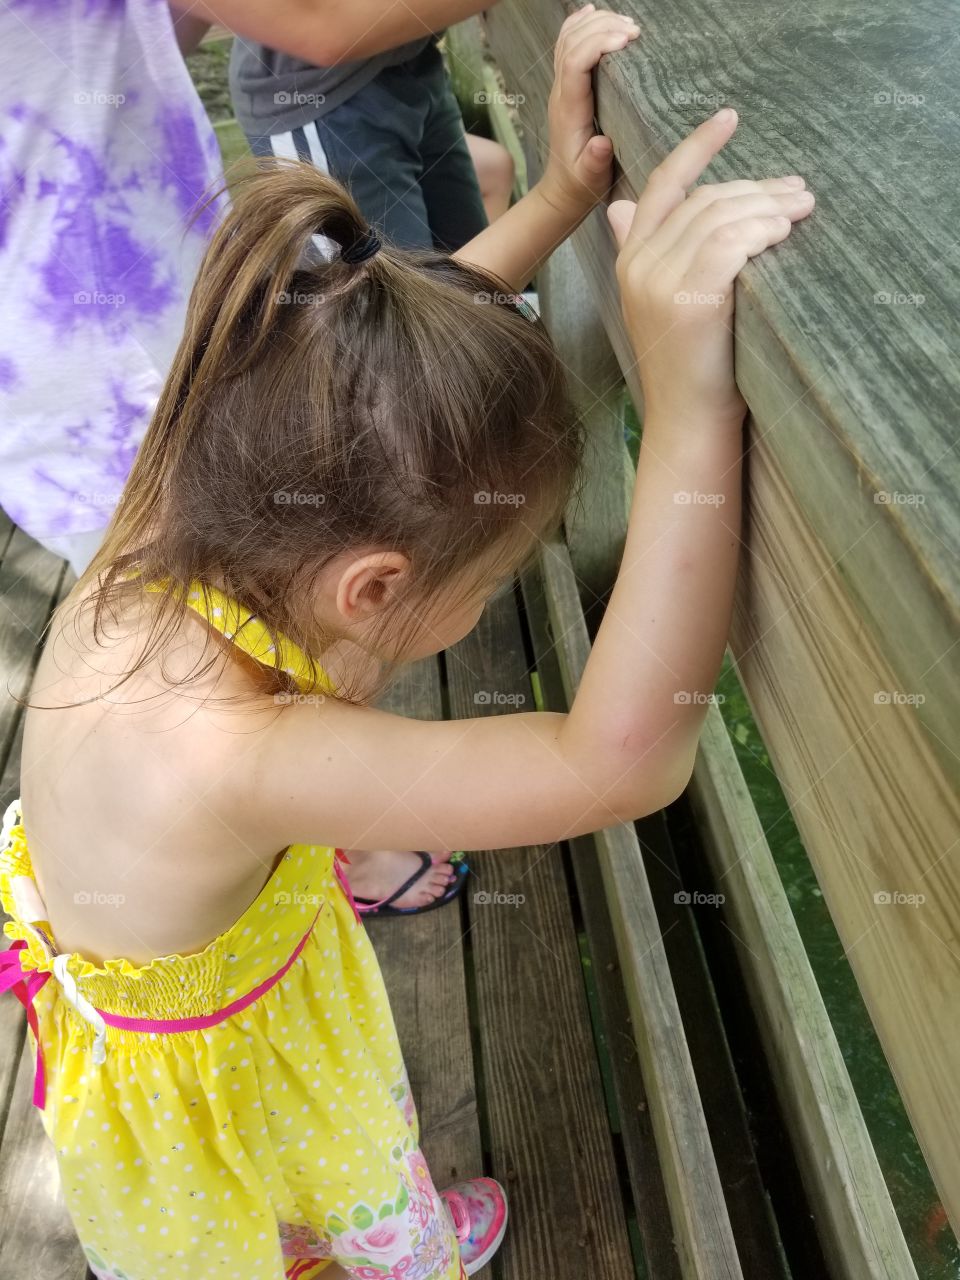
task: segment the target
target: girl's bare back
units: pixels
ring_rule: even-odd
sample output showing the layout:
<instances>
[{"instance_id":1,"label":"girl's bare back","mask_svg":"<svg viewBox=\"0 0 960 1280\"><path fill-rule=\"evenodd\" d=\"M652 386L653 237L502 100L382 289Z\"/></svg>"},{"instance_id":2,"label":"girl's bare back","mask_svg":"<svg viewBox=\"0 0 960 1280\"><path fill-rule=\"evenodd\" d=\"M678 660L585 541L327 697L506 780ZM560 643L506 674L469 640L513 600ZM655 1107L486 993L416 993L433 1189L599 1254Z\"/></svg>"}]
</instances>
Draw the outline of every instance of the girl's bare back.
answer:
<instances>
[{"instance_id":1,"label":"girl's bare back","mask_svg":"<svg viewBox=\"0 0 960 1280\"><path fill-rule=\"evenodd\" d=\"M196 952L235 920L258 893L276 865L281 850L258 847L231 817L231 805L251 739L271 702L257 699L258 673L239 653L185 690L171 691L167 680L196 668L219 642L200 617L187 613L175 645L124 683L115 675L132 667L137 648L135 626L128 626L114 643L100 648L75 630L76 602L69 602L57 617L41 658L25 726L21 795L38 883L60 950L78 952L95 961L121 955L138 964L159 955Z\"/></svg>"}]
</instances>

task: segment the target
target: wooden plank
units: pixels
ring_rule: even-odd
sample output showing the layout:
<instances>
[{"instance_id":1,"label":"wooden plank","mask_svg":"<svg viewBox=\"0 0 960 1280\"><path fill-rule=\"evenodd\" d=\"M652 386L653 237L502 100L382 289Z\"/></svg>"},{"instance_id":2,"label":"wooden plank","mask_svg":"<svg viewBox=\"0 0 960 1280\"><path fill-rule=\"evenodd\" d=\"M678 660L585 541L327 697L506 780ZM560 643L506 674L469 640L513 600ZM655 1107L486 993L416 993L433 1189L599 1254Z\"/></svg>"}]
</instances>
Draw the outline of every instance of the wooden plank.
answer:
<instances>
[{"instance_id":1,"label":"wooden plank","mask_svg":"<svg viewBox=\"0 0 960 1280\"><path fill-rule=\"evenodd\" d=\"M462 939L464 929L459 908L453 905L420 917L369 922L369 930L383 970L421 1124L425 1154L438 1187L483 1173ZM382 704L394 712L424 719L443 718L438 660L431 659L404 670Z\"/></svg>"},{"instance_id":2,"label":"wooden plank","mask_svg":"<svg viewBox=\"0 0 960 1280\"><path fill-rule=\"evenodd\" d=\"M579 488L565 518L566 539L588 621L595 616L615 577L622 551L633 484L634 470L624 445L623 377L571 242L566 240L554 253L537 278L541 313L566 370L573 395L580 411L586 434L586 449Z\"/></svg>"},{"instance_id":3,"label":"wooden plank","mask_svg":"<svg viewBox=\"0 0 960 1280\"><path fill-rule=\"evenodd\" d=\"M656 1280L678 1280L681 1274L673 1236L668 1201L654 1135L649 1102L640 1069L640 1052L628 1005L594 838L590 835L569 842L580 905L588 938L603 1031L603 1044L609 1056L615 1102L648 1274ZM531 633L544 707L550 710L564 710L568 706L560 668L555 653L542 576L535 567L523 575L523 592L527 622Z\"/></svg>"},{"instance_id":4,"label":"wooden plank","mask_svg":"<svg viewBox=\"0 0 960 1280\"><path fill-rule=\"evenodd\" d=\"M12 800L18 797L24 710L10 694L25 694L39 656L38 641L53 609L64 599L76 578L62 560L41 548L0 513L0 700L0 817ZM0 1136L12 1101L17 1069L27 1030L23 1008L11 997L0 999ZM0 911L0 922L7 917Z\"/></svg>"},{"instance_id":5,"label":"wooden plank","mask_svg":"<svg viewBox=\"0 0 960 1280\"><path fill-rule=\"evenodd\" d=\"M21 1056L19 1073L0 1151L0 1204L2 1208L2 1231L0 1235L0 1275L18 1280L84 1280L87 1271L85 1259L66 1209L62 1194L54 1149L43 1129L39 1113L32 1103L34 1056L28 1045Z\"/></svg>"},{"instance_id":6,"label":"wooden plank","mask_svg":"<svg viewBox=\"0 0 960 1280\"><path fill-rule=\"evenodd\" d=\"M773 858L718 708L710 708L689 794L702 841L726 899L726 912L779 1096L817 1218L818 1227L834 1274L854 1280L905 1280L916 1275L838 1045Z\"/></svg>"},{"instance_id":7,"label":"wooden plank","mask_svg":"<svg viewBox=\"0 0 960 1280\"><path fill-rule=\"evenodd\" d=\"M711 708L689 794L718 879L722 879L740 962L748 982L781 1105L787 1117L820 1232L836 1275L858 1280L867 1277L910 1277L916 1274L840 1051L771 855L718 710ZM547 288L540 282L541 309L556 346L572 375L575 394L593 375L591 361L580 353L611 351L605 332L595 333L596 311L575 255L569 242L548 263ZM584 506L582 528L567 521L567 541L582 603L585 595L583 560L596 555L596 575L587 587L599 596L611 587L622 547L629 497L604 501L603 490ZM586 458L585 494L599 487L592 470L600 467L608 484L630 466L622 432L590 414L586 421L591 436L599 435L605 446ZM578 562L578 542L587 542ZM609 375L601 362L602 386Z\"/></svg>"},{"instance_id":8,"label":"wooden plank","mask_svg":"<svg viewBox=\"0 0 960 1280\"><path fill-rule=\"evenodd\" d=\"M505 1242L501 1267L502 1280L549 1276L554 1280L622 1280L632 1273L632 1262L583 984L577 941L562 861L555 847L476 853L477 885L468 902L469 934L477 1001L485 1116L493 1173L507 1182L515 1227ZM476 631L446 654L452 715L496 714L505 708L494 701L478 705L475 695L485 692L526 699L520 706L530 706L531 689L515 599L507 593L490 604Z\"/></svg>"},{"instance_id":9,"label":"wooden plank","mask_svg":"<svg viewBox=\"0 0 960 1280\"><path fill-rule=\"evenodd\" d=\"M26 696L39 657L42 635L65 583L66 565L21 530L12 528L0 565L0 769L4 765L23 710L16 698Z\"/></svg>"},{"instance_id":10,"label":"wooden plank","mask_svg":"<svg viewBox=\"0 0 960 1280\"><path fill-rule=\"evenodd\" d=\"M595 837L628 1000L641 1056L641 1067L653 1121L682 1271L687 1280L742 1276L742 1272L663 943L662 934L637 838L631 823L600 832ZM568 702L572 700L589 652L589 639L579 603L576 582L565 546L555 541L546 547L541 562L552 629Z\"/></svg>"},{"instance_id":11,"label":"wooden plank","mask_svg":"<svg viewBox=\"0 0 960 1280\"><path fill-rule=\"evenodd\" d=\"M63 1201L54 1152L31 1100L35 1059L22 1008L11 996L0 999L0 1205L0 1275L26 1280L83 1280L87 1273L86 1264ZM26 692L39 654L38 641L53 609L66 595L76 579L62 560L42 548L20 530L13 530L0 567L0 674L4 695L0 710L0 735L4 735L4 766L0 780L0 808L18 796L24 711L5 691Z\"/></svg>"},{"instance_id":12,"label":"wooden plank","mask_svg":"<svg viewBox=\"0 0 960 1280\"><path fill-rule=\"evenodd\" d=\"M599 122L615 143L627 195L715 99L736 101L746 124L711 177L807 170L820 198L818 213L783 247L749 265L738 286L737 369L751 412L745 547L732 644L747 693L947 1209L960 1227L960 1150L952 1138L960 1047L951 1005L960 984L958 801L960 726L956 700L958 467L952 424L960 366L942 354L960 341L957 259L936 254L956 220L957 190L946 181L960 122L951 60L935 56L954 20L944 0L923 0L907 14L890 0L866 11L847 0L826 24L844 28L843 41L829 38L817 8L793 8L773 19L757 0L715 13L688 0L640 13L644 36L635 47L605 61L597 76ZM507 0L487 17L492 46L536 133L549 87L548 49L564 12L557 0ZM612 238L599 211L576 233L575 246L634 396L639 390L615 292ZM935 117L881 99L911 79L937 104ZM926 895L921 909L873 900L895 892ZM897 293L925 295L922 307L881 301Z\"/></svg>"}]
</instances>

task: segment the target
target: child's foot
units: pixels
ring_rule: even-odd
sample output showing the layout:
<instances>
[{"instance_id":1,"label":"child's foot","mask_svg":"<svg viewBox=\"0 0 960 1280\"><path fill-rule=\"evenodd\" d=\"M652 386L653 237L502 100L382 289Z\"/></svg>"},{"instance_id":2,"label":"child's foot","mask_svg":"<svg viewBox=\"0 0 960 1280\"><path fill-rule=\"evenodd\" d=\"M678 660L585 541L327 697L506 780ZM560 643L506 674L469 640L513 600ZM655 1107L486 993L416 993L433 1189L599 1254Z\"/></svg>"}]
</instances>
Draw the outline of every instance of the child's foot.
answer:
<instances>
[{"instance_id":1,"label":"child's foot","mask_svg":"<svg viewBox=\"0 0 960 1280\"><path fill-rule=\"evenodd\" d=\"M390 898L392 894L421 869L422 861L417 852L380 850L370 851L346 851L349 860L344 869L356 900L378 903ZM405 893L392 901L391 906L401 909L420 909L442 897L456 879L456 874L449 863L454 854L449 851L433 855L434 861Z\"/></svg>"},{"instance_id":2,"label":"child's foot","mask_svg":"<svg viewBox=\"0 0 960 1280\"><path fill-rule=\"evenodd\" d=\"M460 1243L461 1260L467 1276L472 1276L483 1268L492 1258L503 1240L507 1223L507 1203L504 1188L492 1178L482 1177L457 1184L441 1193L446 1203Z\"/></svg>"}]
</instances>

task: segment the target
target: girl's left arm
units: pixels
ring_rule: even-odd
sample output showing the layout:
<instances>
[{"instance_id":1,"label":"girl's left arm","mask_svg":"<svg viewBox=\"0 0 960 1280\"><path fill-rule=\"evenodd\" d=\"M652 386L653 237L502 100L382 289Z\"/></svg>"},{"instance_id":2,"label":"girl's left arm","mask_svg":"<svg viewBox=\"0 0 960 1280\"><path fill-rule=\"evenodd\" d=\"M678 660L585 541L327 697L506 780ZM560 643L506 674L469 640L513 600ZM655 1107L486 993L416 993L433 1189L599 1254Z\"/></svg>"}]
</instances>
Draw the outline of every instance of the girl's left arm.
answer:
<instances>
[{"instance_id":1,"label":"girl's left arm","mask_svg":"<svg viewBox=\"0 0 960 1280\"><path fill-rule=\"evenodd\" d=\"M522 290L553 251L568 237L608 191L611 184L613 148L609 139L594 132L594 99L591 74L603 55L623 48L640 33L632 19L588 4L568 17L561 27L555 51L555 79L548 106L550 151L543 177L520 201L453 256L476 265L505 280L516 291Z\"/></svg>"}]
</instances>

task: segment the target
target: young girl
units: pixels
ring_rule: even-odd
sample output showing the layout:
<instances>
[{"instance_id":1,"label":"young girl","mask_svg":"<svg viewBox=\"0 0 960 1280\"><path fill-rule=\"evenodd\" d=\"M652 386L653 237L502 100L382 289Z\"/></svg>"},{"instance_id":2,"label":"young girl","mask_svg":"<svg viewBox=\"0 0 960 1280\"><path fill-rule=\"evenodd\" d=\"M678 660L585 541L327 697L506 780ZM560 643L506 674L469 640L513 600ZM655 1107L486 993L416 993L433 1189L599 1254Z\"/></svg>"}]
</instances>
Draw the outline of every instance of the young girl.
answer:
<instances>
[{"instance_id":1,"label":"young girl","mask_svg":"<svg viewBox=\"0 0 960 1280\"><path fill-rule=\"evenodd\" d=\"M737 556L742 403L732 372L732 283L747 259L783 238L812 205L799 179L730 183L687 192L736 127L729 110L704 123L658 167L636 207L613 205L624 311L644 382L645 420L635 504L620 574L572 710L439 723L394 717L369 705L387 669L454 644L563 511L576 471L581 439L560 366L539 323L512 299L584 195L608 182L609 144L592 140L589 69L616 40L612 17L585 13L567 23L559 51L558 168L457 258L382 250L346 194L308 165L255 179L219 232L200 271L184 340L101 556L63 608L42 658L24 741L22 814L12 814L1 882L14 945L2 961L39 1034L36 1099L58 1155L64 1194L96 1276L137 1280L304 1280L320 1272L366 1280L456 1280L487 1262L505 1229L504 1193L488 1178L438 1194L420 1152L416 1117L376 959L343 889L335 850L345 847L498 847L556 841L644 814L672 800L688 781L703 713L724 649ZM315 246L316 232L342 248L332 259ZM682 491L713 494L711 503L676 502Z\"/></svg>"}]
</instances>

